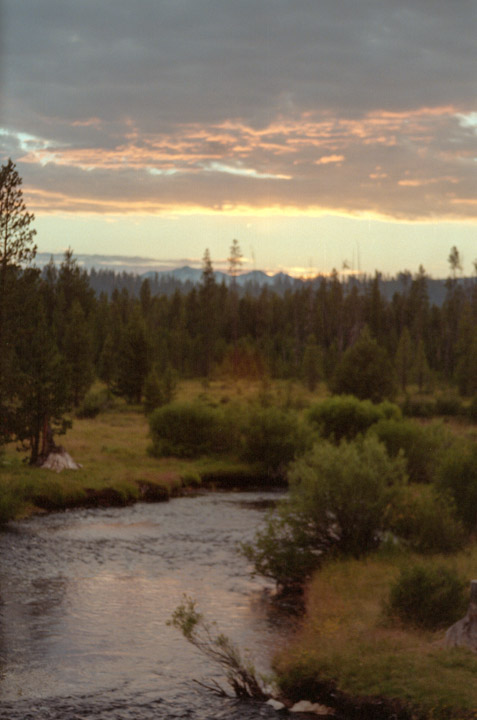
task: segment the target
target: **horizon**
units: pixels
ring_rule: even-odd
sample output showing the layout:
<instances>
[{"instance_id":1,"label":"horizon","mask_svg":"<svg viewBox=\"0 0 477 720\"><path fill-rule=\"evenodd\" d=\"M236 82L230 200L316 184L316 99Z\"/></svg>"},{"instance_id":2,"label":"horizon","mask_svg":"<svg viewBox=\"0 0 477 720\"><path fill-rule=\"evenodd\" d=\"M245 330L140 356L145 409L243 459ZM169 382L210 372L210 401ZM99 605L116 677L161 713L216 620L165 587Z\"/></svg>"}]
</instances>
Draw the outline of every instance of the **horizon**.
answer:
<instances>
[{"instance_id":1,"label":"horizon","mask_svg":"<svg viewBox=\"0 0 477 720\"><path fill-rule=\"evenodd\" d=\"M23 179L26 205L35 215L39 250L59 252L68 244L78 253L137 254L177 264L184 257L198 264L206 246L220 268L235 237L244 253L244 268L298 275L329 273L335 268L392 274L422 264L432 277L446 274L449 248L457 246L467 273L476 257L477 201L477 50L473 31L477 24L477 5L462 1L429 5L428 0L400 3L389 0L325 0L314 4L306 0L238 0L232 4L209 0L185 0L180 3L145 0L135 9L125 0L82 1L3 0L1 7L1 61L0 164L11 157Z\"/></svg>"},{"instance_id":2,"label":"horizon","mask_svg":"<svg viewBox=\"0 0 477 720\"><path fill-rule=\"evenodd\" d=\"M137 256L111 255L81 253L77 254L73 252L73 257L79 266L89 273L93 267L96 271L105 270L110 270L120 273L125 272L139 276L152 272L163 274L173 273L178 270L187 269L198 272L202 272L202 263L188 258L179 259L176 264L165 262L159 259ZM319 272L312 274L293 275L280 270L275 273L268 273L260 268L246 268L239 271L238 275L243 276L255 273L260 273L272 279L281 274L286 275L293 279L306 281L321 277L330 277L336 272L342 281L353 278L360 279L369 279L376 274L357 270L333 268L331 272ZM52 260L56 266L60 265L64 257L64 252L53 253L38 251L32 264L41 270ZM413 277L418 274L419 268L415 272L405 269L397 270L394 274L384 273L376 269L382 280L398 280L400 275L409 274ZM214 273L231 276L226 266L216 267L212 260ZM431 280L444 281L450 276L449 272L444 276L434 276L426 271L426 277ZM475 268L473 274L466 274L462 271L458 276L459 280L476 279Z\"/></svg>"}]
</instances>

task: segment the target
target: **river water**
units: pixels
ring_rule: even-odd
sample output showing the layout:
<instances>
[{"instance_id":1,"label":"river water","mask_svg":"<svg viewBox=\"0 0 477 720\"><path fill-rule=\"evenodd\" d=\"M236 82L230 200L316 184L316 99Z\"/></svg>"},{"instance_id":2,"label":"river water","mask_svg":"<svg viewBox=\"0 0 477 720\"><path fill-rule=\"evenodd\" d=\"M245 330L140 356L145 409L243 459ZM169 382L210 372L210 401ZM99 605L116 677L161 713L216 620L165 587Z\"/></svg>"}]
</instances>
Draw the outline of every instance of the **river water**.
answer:
<instances>
[{"instance_id":1,"label":"river water","mask_svg":"<svg viewBox=\"0 0 477 720\"><path fill-rule=\"evenodd\" d=\"M166 622L185 594L194 598L201 612L244 649L248 649L261 671L267 671L270 657L286 630L267 600L268 582L250 578L248 562L237 552L238 542L251 539L264 516L264 506L278 496L269 492L213 493L175 499L169 503L149 504L141 503L125 508L73 510L12 523L0 536L0 719L11 720L143 720L169 718L188 718L200 720L278 717L265 704L218 699L193 681L222 680L221 673Z\"/></svg>"}]
</instances>

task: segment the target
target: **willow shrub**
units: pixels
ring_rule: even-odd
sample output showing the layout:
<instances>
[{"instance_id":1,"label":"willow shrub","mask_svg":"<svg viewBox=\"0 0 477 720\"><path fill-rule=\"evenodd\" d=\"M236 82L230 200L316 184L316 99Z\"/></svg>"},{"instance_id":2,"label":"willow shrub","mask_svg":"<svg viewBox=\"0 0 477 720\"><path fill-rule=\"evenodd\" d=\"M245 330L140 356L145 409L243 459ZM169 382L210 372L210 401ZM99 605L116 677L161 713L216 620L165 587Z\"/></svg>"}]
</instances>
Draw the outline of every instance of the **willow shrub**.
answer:
<instances>
[{"instance_id":1,"label":"willow shrub","mask_svg":"<svg viewBox=\"0 0 477 720\"><path fill-rule=\"evenodd\" d=\"M312 441L312 432L298 417L294 412L282 410L275 407L260 407L256 406L247 413L242 431L242 446L241 457L243 461L262 464L269 474L283 476L289 464L309 447Z\"/></svg>"},{"instance_id":2,"label":"willow shrub","mask_svg":"<svg viewBox=\"0 0 477 720\"><path fill-rule=\"evenodd\" d=\"M459 516L469 530L474 532L477 528L477 447L474 443L464 439L460 439L449 448L441 461L437 475L437 486L453 498Z\"/></svg>"},{"instance_id":3,"label":"willow shrub","mask_svg":"<svg viewBox=\"0 0 477 720\"><path fill-rule=\"evenodd\" d=\"M371 426L383 419L391 419L398 420L402 418L401 411L398 406L388 401L374 404L369 400L360 400L352 395L337 395L311 406L307 414L307 419L320 433L322 437L332 439L337 443L343 439L350 440L354 439L357 435L366 433Z\"/></svg>"},{"instance_id":4,"label":"willow shrub","mask_svg":"<svg viewBox=\"0 0 477 720\"><path fill-rule=\"evenodd\" d=\"M369 432L375 434L380 441L384 443L389 454L393 457L397 456L399 452L403 452L406 459L408 473L410 481L415 482L427 483L433 480L443 451L450 441L442 423L434 423L427 426L422 426L411 420L382 419L370 428Z\"/></svg>"},{"instance_id":5,"label":"willow shrub","mask_svg":"<svg viewBox=\"0 0 477 720\"><path fill-rule=\"evenodd\" d=\"M280 504L276 512L270 515L264 530L258 531L254 543L243 546L246 556L253 562L256 572L274 578L279 586L293 585L303 581L320 563L323 556L330 552L359 556L367 553L379 545L383 533L387 528L387 509L397 492L406 481L405 464L402 457L390 458L384 446L373 436L351 442L341 442L338 446L326 441L316 443L310 451L292 464L288 474L290 486L289 497Z\"/></svg>"},{"instance_id":6,"label":"willow shrub","mask_svg":"<svg viewBox=\"0 0 477 720\"><path fill-rule=\"evenodd\" d=\"M404 568L391 588L388 604L386 608L388 615L399 618L404 623L431 630L450 625L464 615L466 610L465 590L468 584L462 581L456 572L444 566L429 564L421 564Z\"/></svg>"},{"instance_id":7,"label":"willow shrub","mask_svg":"<svg viewBox=\"0 0 477 720\"><path fill-rule=\"evenodd\" d=\"M213 407L197 401L192 403L180 402L172 403L156 409L149 417L150 433L152 441L151 454L157 457L169 456L182 457L195 457L206 454L217 454L237 450L240 443L237 424L234 420L233 412L219 407Z\"/></svg>"},{"instance_id":8,"label":"willow shrub","mask_svg":"<svg viewBox=\"0 0 477 720\"><path fill-rule=\"evenodd\" d=\"M388 521L390 530L412 550L422 554L445 553L453 553L463 548L467 538L463 525L457 516L455 505L451 498L442 494L433 485L419 486L406 486L394 500L389 509Z\"/></svg>"}]
</instances>

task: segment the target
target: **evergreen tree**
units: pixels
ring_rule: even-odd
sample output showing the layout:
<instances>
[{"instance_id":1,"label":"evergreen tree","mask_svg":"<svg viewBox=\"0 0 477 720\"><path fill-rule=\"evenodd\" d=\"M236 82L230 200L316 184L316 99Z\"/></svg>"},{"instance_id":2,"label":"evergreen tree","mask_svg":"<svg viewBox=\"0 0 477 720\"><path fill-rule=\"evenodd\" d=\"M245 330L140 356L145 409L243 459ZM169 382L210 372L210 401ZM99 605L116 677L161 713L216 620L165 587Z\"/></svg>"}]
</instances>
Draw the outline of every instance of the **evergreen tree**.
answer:
<instances>
[{"instance_id":1,"label":"evergreen tree","mask_svg":"<svg viewBox=\"0 0 477 720\"><path fill-rule=\"evenodd\" d=\"M136 308L131 317L125 329L119 356L119 362L115 387L115 392L124 397L130 402L140 403L142 398L144 383L150 367L149 348L145 323L138 308Z\"/></svg>"},{"instance_id":2,"label":"evergreen tree","mask_svg":"<svg viewBox=\"0 0 477 720\"><path fill-rule=\"evenodd\" d=\"M313 334L308 337L307 343L305 347L303 359L303 375L308 388L312 393L316 388L319 380L322 361L320 349Z\"/></svg>"},{"instance_id":3,"label":"evergreen tree","mask_svg":"<svg viewBox=\"0 0 477 720\"><path fill-rule=\"evenodd\" d=\"M63 354L69 366L74 406L77 408L90 386L94 378L94 372L92 346L92 328L88 323L83 310L79 301L75 299L67 316L66 330L63 342Z\"/></svg>"},{"instance_id":4,"label":"evergreen tree","mask_svg":"<svg viewBox=\"0 0 477 720\"><path fill-rule=\"evenodd\" d=\"M71 397L68 365L60 354L56 345L54 332L48 322L41 296L30 295L24 307L27 312L28 323L24 324L17 338L18 348L18 381L14 421L15 436L30 452L30 463L37 463L39 459L48 454L52 440L53 434L63 433L72 424L66 416L71 407Z\"/></svg>"},{"instance_id":5,"label":"evergreen tree","mask_svg":"<svg viewBox=\"0 0 477 720\"><path fill-rule=\"evenodd\" d=\"M333 391L339 394L349 394L354 395L360 399L370 399L375 402L379 402L394 395L394 375L393 368L386 350L379 345L376 340L372 337L368 327L365 327L356 343L345 352L337 368L332 384Z\"/></svg>"},{"instance_id":6,"label":"evergreen tree","mask_svg":"<svg viewBox=\"0 0 477 720\"><path fill-rule=\"evenodd\" d=\"M214 350L216 341L217 327L217 286L209 250L206 248L203 259L203 267L199 291L200 309L200 326L203 348L202 352L203 356L202 361L203 373L206 378L210 377L214 356Z\"/></svg>"},{"instance_id":7,"label":"evergreen tree","mask_svg":"<svg viewBox=\"0 0 477 720\"><path fill-rule=\"evenodd\" d=\"M36 232L31 226L35 216L27 212L21 188L22 181L13 162L10 158L7 163L0 168L0 445L10 437L12 430L10 423L11 414L9 406L13 400L16 371L16 362L14 350L14 337L17 326L13 319L16 314L13 302L18 297L14 290L20 266L33 260L36 253L36 246L32 243Z\"/></svg>"},{"instance_id":8,"label":"evergreen tree","mask_svg":"<svg viewBox=\"0 0 477 720\"><path fill-rule=\"evenodd\" d=\"M410 379L410 375L413 363L412 352L412 343L410 334L408 328L405 327L400 336L395 358L395 365L397 377L402 391L405 392Z\"/></svg>"}]
</instances>

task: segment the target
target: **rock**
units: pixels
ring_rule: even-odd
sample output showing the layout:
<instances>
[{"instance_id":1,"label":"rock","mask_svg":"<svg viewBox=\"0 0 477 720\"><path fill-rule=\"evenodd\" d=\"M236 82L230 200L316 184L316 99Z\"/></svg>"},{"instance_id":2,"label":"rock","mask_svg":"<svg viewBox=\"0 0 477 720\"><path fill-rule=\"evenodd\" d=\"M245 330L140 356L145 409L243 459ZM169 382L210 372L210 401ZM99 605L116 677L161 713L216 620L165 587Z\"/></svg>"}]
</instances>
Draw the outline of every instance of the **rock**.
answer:
<instances>
[{"instance_id":1,"label":"rock","mask_svg":"<svg viewBox=\"0 0 477 720\"><path fill-rule=\"evenodd\" d=\"M40 466L44 468L59 472L65 469L71 469L76 470L82 467L78 464L77 464L69 454L62 448L58 448L58 450L50 452L47 458Z\"/></svg>"},{"instance_id":2,"label":"rock","mask_svg":"<svg viewBox=\"0 0 477 720\"><path fill-rule=\"evenodd\" d=\"M471 580L471 592L469 608L465 617L455 623L447 630L444 642L445 647L467 647L477 653L477 580Z\"/></svg>"},{"instance_id":3,"label":"rock","mask_svg":"<svg viewBox=\"0 0 477 720\"><path fill-rule=\"evenodd\" d=\"M319 715L331 715L335 713L332 709L318 703L313 703L307 700L303 700L294 704L289 710L290 712L299 713L313 713Z\"/></svg>"},{"instance_id":4,"label":"rock","mask_svg":"<svg viewBox=\"0 0 477 720\"><path fill-rule=\"evenodd\" d=\"M264 704L266 704L270 706L277 711L285 709L285 704L273 698L271 698Z\"/></svg>"}]
</instances>

